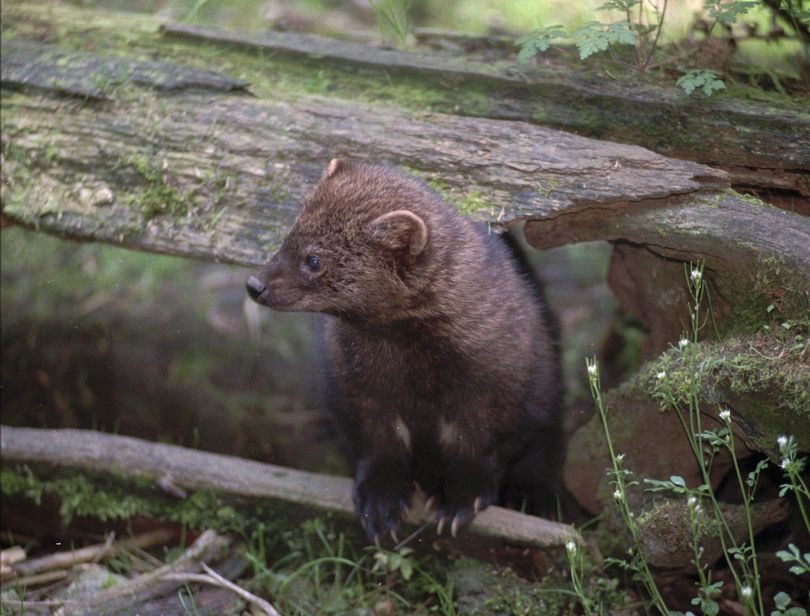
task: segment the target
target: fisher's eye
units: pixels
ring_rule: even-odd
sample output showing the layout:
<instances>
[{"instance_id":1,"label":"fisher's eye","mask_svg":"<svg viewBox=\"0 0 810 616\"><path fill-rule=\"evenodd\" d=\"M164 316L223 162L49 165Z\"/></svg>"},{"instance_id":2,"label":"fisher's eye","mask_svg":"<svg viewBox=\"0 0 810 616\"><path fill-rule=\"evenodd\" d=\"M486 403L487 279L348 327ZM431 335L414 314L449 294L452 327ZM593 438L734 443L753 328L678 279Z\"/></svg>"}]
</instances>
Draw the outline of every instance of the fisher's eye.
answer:
<instances>
[{"instance_id":1,"label":"fisher's eye","mask_svg":"<svg viewBox=\"0 0 810 616\"><path fill-rule=\"evenodd\" d=\"M318 272L321 267L321 262L320 258L316 255L310 255L305 258L305 263L308 269L313 272Z\"/></svg>"}]
</instances>

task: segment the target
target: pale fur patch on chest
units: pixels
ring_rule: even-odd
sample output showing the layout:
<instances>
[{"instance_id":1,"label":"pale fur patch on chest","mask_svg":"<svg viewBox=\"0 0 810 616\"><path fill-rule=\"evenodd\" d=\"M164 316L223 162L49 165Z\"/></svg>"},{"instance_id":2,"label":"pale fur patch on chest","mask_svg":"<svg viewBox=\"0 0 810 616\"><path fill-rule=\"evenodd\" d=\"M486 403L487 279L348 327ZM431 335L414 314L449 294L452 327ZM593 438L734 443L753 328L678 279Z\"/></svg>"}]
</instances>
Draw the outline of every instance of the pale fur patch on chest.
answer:
<instances>
[{"instance_id":1,"label":"pale fur patch on chest","mask_svg":"<svg viewBox=\"0 0 810 616\"><path fill-rule=\"evenodd\" d=\"M447 420L441 416L438 423L439 441L443 448L452 452L462 452L465 448L466 443L464 441L461 429L456 423Z\"/></svg>"},{"instance_id":2,"label":"pale fur patch on chest","mask_svg":"<svg viewBox=\"0 0 810 616\"><path fill-rule=\"evenodd\" d=\"M398 415L396 418L394 425L394 429L397 437L404 445L406 449L410 451L412 446L410 431L400 416Z\"/></svg>"}]
</instances>

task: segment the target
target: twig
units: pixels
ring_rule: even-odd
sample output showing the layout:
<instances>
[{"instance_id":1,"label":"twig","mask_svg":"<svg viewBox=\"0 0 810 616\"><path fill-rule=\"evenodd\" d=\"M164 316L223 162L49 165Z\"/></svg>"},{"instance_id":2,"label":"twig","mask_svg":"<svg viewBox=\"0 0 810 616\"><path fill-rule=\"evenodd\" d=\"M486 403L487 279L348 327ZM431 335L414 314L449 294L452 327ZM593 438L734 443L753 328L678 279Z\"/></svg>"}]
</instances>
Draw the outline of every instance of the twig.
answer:
<instances>
[{"instance_id":1,"label":"twig","mask_svg":"<svg viewBox=\"0 0 810 616\"><path fill-rule=\"evenodd\" d=\"M425 530L429 527L433 525L433 522L425 522L414 531L408 536L400 542L394 546L394 551L397 551L406 546L410 543L417 537Z\"/></svg>"},{"instance_id":2,"label":"twig","mask_svg":"<svg viewBox=\"0 0 810 616\"><path fill-rule=\"evenodd\" d=\"M13 547L0 551L0 567L7 567L26 559L26 552L21 546L14 546Z\"/></svg>"},{"instance_id":3,"label":"twig","mask_svg":"<svg viewBox=\"0 0 810 616\"><path fill-rule=\"evenodd\" d=\"M193 573L199 571L201 561L218 559L224 555L229 544L228 539L217 534L212 530L207 530L198 537L194 544L173 562L147 574L141 575L128 581L98 592L80 605L67 606L57 614L64 616L85 616L103 614L119 614L132 607L150 599L173 591L179 584L166 576L177 573Z\"/></svg>"},{"instance_id":4,"label":"twig","mask_svg":"<svg viewBox=\"0 0 810 616\"><path fill-rule=\"evenodd\" d=\"M65 605L70 602L67 600L53 600L31 601L7 599L3 598L0 602L2 605L17 608L47 608L60 607Z\"/></svg>"},{"instance_id":5,"label":"twig","mask_svg":"<svg viewBox=\"0 0 810 616\"><path fill-rule=\"evenodd\" d=\"M0 580L4 581L17 577L22 577L57 569L67 569L76 564L90 562L97 562L120 549L126 549L130 546L143 548L165 543L173 536L170 531L161 529L143 534L120 542L116 544L108 539L105 543L88 546L79 549L51 554L42 557L19 562L4 570L0 575Z\"/></svg>"},{"instance_id":6,"label":"twig","mask_svg":"<svg viewBox=\"0 0 810 616\"><path fill-rule=\"evenodd\" d=\"M8 583L2 586L2 590L12 587L25 587L38 586L66 579L69 575L68 570L55 570L23 577L15 577Z\"/></svg>"},{"instance_id":7,"label":"twig","mask_svg":"<svg viewBox=\"0 0 810 616\"><path fill-rule=\"evenodd\" d=\"M223 577L204 563L202 563L202 567L206 574L201 574L179 573L165 575L165 579L187 582L192 582L211 585L229 590L235 593L248 602L259 609L267 616L280 616L279 612L268 602L244 589Z\"/></svg>"},{"instance_id":8,"label":"twig","mask_svg":"<svg viewBox=\"0 0 810 616\"><path fill-rule=\"evenodd\" d=\"M102 548L98 550L96 555L91 562L94 563L99 563L111 549L115 539L115 534L116 533L112 532L108 534L104 544Z\"/></svg>"}]
</instances>

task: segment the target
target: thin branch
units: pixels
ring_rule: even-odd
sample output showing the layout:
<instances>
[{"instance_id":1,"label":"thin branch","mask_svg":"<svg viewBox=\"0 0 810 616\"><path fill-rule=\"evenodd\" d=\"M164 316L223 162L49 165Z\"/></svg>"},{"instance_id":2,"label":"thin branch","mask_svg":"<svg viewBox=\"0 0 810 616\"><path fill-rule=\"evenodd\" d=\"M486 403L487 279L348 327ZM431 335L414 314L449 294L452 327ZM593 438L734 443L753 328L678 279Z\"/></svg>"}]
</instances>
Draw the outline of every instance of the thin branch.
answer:
<instances>
[{"instance_id":1,"label":"thin branch","mask_svg":"<svg viewBox=\"0 0 810 616\"><path fill-rule=\"evenodd\" d=\"M38 573L59 569L67 569L76 564L90 562L97 562L121 549L132 547L144 548L165 543L173 536L169 530L156 530L116 543L108 540L104 543L68 551L51 554L42 557L19 562L3 570L2 575L3 581L17 577L28 576Z\"/></svg>"},{"instance_id":2,"label":"thin branch","mask_svg":"<svg viewBox=\"0 0 810 616\"><path fill-rule=\"evenodd\" d=\"M229 590L237 594L246 601L259 609L267 616L280 616L280 613L267 601L253 594L223 577L203 562L202 567L207 574L177 573L164 575L164 579L186 582L193 582L202 584L206 584Z\"/></svg>"}]
</instances>

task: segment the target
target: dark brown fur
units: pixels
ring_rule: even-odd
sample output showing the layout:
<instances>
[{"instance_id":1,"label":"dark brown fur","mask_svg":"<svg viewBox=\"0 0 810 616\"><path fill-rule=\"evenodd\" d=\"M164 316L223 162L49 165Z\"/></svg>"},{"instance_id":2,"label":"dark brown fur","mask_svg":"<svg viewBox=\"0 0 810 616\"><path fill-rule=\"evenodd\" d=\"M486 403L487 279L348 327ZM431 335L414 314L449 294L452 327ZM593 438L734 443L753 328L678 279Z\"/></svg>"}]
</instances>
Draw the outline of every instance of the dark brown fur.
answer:
<instances>
[{"instance_id":1,"label":"dark brown fur","mask_svg":"<svg viewBox=\"0 0 810 616\"><path fill-rule=\"evenodd\" d=\"M248 281L248 291L258 302L276 309L328 313L323 334L328 399L356 456L355 499L358 513L372 539L384 531L396 532L416 482L438 505L440 527L449 523L454 531L471 520L477 510L499 500L537 512L553 501L562 449L560 427L562 395L559 354L552 324L538 287L511 247L453 209L422 183L389 168L332 161L317 187L305 200L300 214L279 252Z\"/></svg>"}]
</instances>

